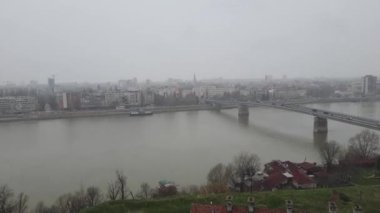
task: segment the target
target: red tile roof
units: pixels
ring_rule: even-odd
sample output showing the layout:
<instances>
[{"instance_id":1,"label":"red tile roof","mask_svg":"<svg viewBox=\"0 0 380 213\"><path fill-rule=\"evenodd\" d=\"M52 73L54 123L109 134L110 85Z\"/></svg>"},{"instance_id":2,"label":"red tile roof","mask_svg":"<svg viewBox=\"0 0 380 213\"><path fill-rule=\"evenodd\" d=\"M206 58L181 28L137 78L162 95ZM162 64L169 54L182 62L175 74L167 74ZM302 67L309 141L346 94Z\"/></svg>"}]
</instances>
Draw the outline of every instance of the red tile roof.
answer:
<instances>
[{"instance_id":1,"label":"red tile roof","mask_svg":"<svg viewBox=\"0 0 380 213\"><path fill-rule=\"evenodd\" d=\"M263 184L265 189L269 190L273 190L271 189L276 188L287 182L287 178L280 172L277 172L273 173L264 180Z\"/></svg>"},{"instance_id":2,"label":"red tile roof","mask_svg":"<svg viewBox=\"0 0 380 213\"><path fill-rule=\"evenodd\" d=\"M290 172L293 176L293 181L300 185L316 183L313 180L304 173L300 171L300 170L294 163L290 162L286 162L290 171Z\"/></svg>"},{"instance_id":3,"label":"red tile roof","mask_svg":"<svg viewBox=\"0 0 380 213\"><path fill-rule=\"evenodd\" d=\"M284 166L281 161L271 161L271 162L265 165L265 173L267 173L269 175L273 173L277 173L279 172L283 173L286 172L286 168Z\"/></svg>"},{"instance_id":4,"label":"red tile roof","mask_svg":"<svg viewBox=\"0 0 380 213\"><path fill-rule=\"evenodd\" d=\"M214 210L214 213L227 213L224 205L219 205L201 204L192 204L191 208L190 213L212 213L212 210ZM257 208L256 210L255 208L255 213L284 213L287 211L280 209L271 209ZM234 206L233 209L233 213L248 213L247 208L248 207Z\"/></svg>"},{"instance_id":5,"label":"red tile roof","mask_svg":"<svg viewBox=\"0 0 380 213\"><path fill-rule=\"evenodd\" d=\"M316 164L315 163L305 162L307 161L300 163L297 164L297 166L298 166L306 171L308 171L314 168L315 166L316 168Z\"/></svg>"},{"instance_id":6,"label":"red tile roof","mask_svg":"<svg viewBox=\"0 0 380 213\"><path fill-rule=\"evenodd\" d=\"M293 176L292 181L299 185L303 185L312 184L316 182L306 174L306 170L303 169L298 166L300 164L296 164L292 162L288 161L283 162L279 161L273 161L265 165L265 172L269 175L264 182L267 189L271 189L282 183L283 179L282 175L286 178L283 174L283 173L288 172ZM311 165L315 166L315 165L307 162L303 162L301 165L305 167L311 167Z\"/></svg>"}]
</instances>

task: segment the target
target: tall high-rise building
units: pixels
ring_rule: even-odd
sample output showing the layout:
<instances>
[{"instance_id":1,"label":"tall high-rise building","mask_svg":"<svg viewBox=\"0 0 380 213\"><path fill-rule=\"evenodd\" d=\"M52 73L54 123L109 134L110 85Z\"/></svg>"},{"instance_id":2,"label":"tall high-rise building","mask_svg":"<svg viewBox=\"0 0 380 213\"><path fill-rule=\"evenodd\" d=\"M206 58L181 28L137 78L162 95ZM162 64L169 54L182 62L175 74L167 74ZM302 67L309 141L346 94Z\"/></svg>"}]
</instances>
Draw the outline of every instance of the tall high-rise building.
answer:
<instances>
[{"instance_id":1,"label":"tall high-rise building","mask_svg":"<svg viewBox=\"0 0 380 213\"><path fill-rule=\"evenodd\" d=\"M55 84L55 80L54 76L50 78L48 78L48 85L51 92L54 92Z\"/></svg>"},{"instance_id":2,"label":"tall high-rise building","mask_svg":"<svg viewBox=\"0 0 380 213\"><path fill-rule=\"evenodd\" d=\"M367 75L362 78L362 95L365 95L363 96L374 94L376 92L377 76Z\"/></svg>"},{"instance_id":3,"label":"tall high-rise building","mask_svg":"<svg viewBox=\"0 0 380 213\"><path fill-rule=\"evenodd\" d=\"M118 88L121 90L135 89L138 88L138 82L137 78L132 78L134 79L124 80L119 80L118 84Z\"/></svg>"}]
</instances>

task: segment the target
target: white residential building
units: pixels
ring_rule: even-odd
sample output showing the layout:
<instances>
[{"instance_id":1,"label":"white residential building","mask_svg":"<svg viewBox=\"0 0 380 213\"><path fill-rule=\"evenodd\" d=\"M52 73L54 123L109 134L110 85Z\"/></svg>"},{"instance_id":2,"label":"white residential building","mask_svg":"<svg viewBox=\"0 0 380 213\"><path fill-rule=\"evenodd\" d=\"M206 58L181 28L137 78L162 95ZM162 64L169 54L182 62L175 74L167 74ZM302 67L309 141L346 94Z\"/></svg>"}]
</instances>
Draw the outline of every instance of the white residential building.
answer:
<instances>
[{"instance_id":1,"label":"white residential building","mask_svg":"<svg viewBox=\"0 0 380 213\"><path fill-rule=\"evenodd\" d=\"M0 113L7 113L24 112L28 112L35 111L37 108L37 100L35 97L27 96L15 96L13 97L0 97Z\"/></svg>"}]
</instances>

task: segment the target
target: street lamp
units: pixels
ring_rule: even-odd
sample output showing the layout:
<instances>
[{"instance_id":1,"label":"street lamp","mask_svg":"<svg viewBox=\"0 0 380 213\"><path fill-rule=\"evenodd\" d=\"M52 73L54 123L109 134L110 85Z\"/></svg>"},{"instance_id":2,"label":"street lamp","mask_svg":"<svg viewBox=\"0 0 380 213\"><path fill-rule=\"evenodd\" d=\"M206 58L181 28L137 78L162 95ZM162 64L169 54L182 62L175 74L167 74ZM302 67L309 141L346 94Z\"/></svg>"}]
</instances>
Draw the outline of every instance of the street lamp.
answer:
<instances>
[{"instance_id":1,"label":"street lamp","mask_svg":"<svg viewBox=\"0 0 380 213\"><path fill-rule=\"evenodd\" d=\"M233 206L232 201L233 197L229 195L226 197L226 209L227 213L232 213Z\"/></svg>"},{"instance_id":2,"label":"street lamp","mask_svg":"<svg viewBox=\"0 0 380 213\"><path fill-rule=\"evenodd\" d=\"M328 207L329 213L336 213L337 211L337 207L335 202L334 201L330 201L328 204Z\"/></svg>"},{"instance_id":3,"label":"street lamp","mask_svg":"<svg viewBox=\"0 0 380 213\"><path fill-rule=\"evenodd\" d=\"M361 213L362 211L362 207L360 205L356 204L353 209L353 213Z\"/></svg>"},{"instance_id":4,"label":"street lamp","mask_svg":"<svg viewBox=\"0 0 380 213\"><path fill-rule=\"evenodd\" d=\"M255 198L253 197L248 197L247 201L248 203L248 213L254 213L255 209Z\"/></svg>"},{"instance_id":5,"label":"street lamp","mask_svg":"<svg viewBox=\"0 0 380 213\"><path fill-rule=\"evenodd\" d=\"M291 200L286 200L285 204L286 202L286 212L288 213L292 213L293 211L293 201Z\"/></svg>"}]
</instances>

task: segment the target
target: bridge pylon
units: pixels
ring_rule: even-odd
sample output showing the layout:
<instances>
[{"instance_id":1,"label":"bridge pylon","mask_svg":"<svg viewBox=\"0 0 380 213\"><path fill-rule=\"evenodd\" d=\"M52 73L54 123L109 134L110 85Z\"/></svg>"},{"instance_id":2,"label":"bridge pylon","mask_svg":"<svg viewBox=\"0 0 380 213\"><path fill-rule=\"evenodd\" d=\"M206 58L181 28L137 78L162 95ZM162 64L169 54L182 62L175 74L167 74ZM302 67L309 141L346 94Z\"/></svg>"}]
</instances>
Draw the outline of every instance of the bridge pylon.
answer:
<instances>
[{"instance_id":1,"label":"bridge pylon","mask_svg":"<svg viewBox=\"0 0 380 213\"><path fill-rule=\"evenodd\" d=\"M313 134L313 138L314 146L315 144L318 148L322 148L327 143L328 139L328 133L326 132L324 133L315 133Z\"/></svg>"},{"instance_id":2,"label":"bridge pylon","mask_svg":"<svg viewBox=\"0 0 380 213\"><path fill-rule=\"evenodd\" d=\"M249 116L249 109L248 105L244 104L240 104L238 108L238 116L239 118L246 117L248 118Z\"/></svg>"},{"instance_id":3,"label":"bridge pylon","mask_svg":"<svg viewBox=\"0 0 380 213\"><path fill-rule=\"evenodd\" d=\"M219 111L221 110L222 106L220 103L213 103L212 105L214 109L214 110Z\"/></svg>"},{"instance_id":4,"label":"bridge pylon","mask_svg":"<svg viewBox=\"0 0 380 213\"><path fill-rule=\"evenodd\" d=\"M328 131L328 125L327 120L326 118L316 117L318 116L314 117L314 133L327 133Z\"/></svg>"}]
</instances>

